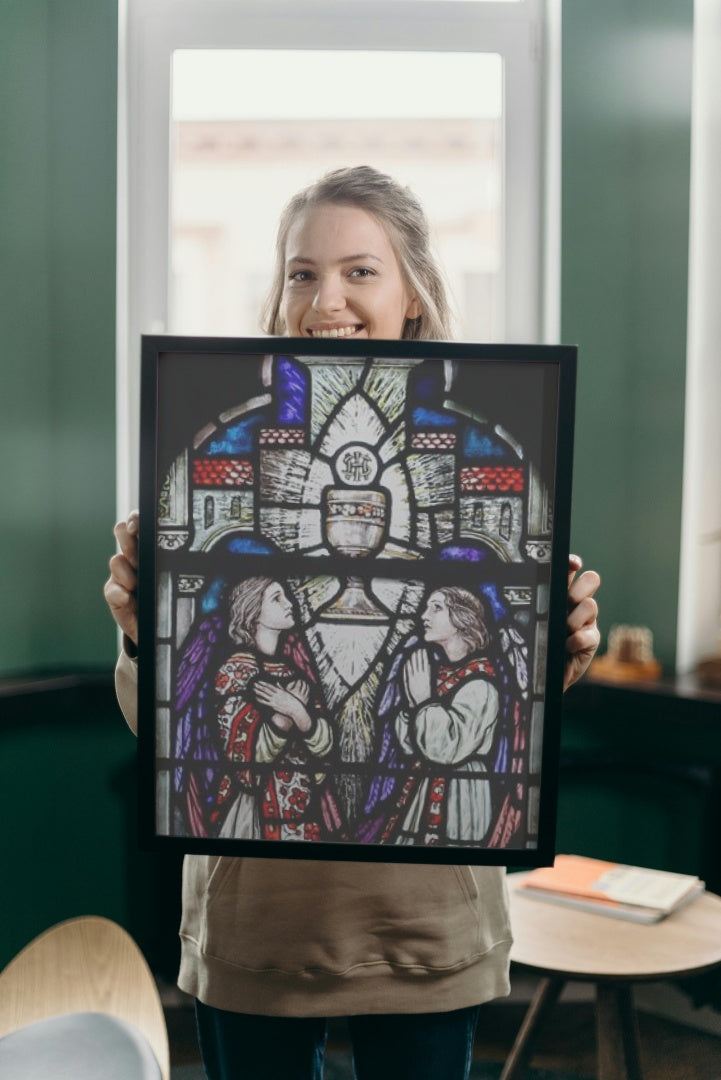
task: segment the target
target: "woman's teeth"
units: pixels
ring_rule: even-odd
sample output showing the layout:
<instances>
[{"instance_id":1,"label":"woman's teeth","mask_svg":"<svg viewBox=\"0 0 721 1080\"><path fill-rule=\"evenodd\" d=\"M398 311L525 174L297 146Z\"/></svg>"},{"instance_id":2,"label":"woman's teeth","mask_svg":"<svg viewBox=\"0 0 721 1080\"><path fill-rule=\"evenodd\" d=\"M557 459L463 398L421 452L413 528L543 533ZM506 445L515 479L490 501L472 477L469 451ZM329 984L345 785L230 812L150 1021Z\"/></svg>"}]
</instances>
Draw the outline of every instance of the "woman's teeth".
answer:
<instances>
[{"instance_id":1,"label":"woman's teeth","mask_svg":"<svg viewBox=\"0 0 721 1080\"><path fill-rule=\"evenodd\" d=\"M310 332L313 337L330 338L346 337L355 334L361 327L358 325L349 326L329 329L321 329L319 330L311 329Z\"/></svg>"}]
</instances>

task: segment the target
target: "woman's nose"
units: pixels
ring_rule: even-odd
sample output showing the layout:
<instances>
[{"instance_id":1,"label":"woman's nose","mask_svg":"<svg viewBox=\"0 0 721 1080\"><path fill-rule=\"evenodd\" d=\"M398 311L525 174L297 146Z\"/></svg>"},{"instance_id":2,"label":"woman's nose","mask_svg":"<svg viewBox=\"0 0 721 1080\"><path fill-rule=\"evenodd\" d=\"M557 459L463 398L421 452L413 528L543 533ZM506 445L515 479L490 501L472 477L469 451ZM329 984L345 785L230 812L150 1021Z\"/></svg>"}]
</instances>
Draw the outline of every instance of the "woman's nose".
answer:
<instances>
[{"instance_id":1,"label":"woman's nose","mask_svg":"<svg viewBox=\"0 0 721 1080\"><path fill-rule=\"evenodd\" d=\"M313 303L314 309L322 314L334 313L342 309L345 305L345 300L342 283L336 275L327 275L319 279Z\"/></svg>"}]
</instances>

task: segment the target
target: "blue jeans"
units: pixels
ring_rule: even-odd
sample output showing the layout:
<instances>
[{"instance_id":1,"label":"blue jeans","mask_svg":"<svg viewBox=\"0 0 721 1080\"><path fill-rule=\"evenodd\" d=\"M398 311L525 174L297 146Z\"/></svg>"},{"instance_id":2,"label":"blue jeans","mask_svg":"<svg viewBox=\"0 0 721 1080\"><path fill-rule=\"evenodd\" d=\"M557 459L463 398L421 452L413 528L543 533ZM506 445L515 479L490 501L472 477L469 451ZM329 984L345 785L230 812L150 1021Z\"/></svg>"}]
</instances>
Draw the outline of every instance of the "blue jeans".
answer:
<instances>
[{"instance_id":1,"label":"blue jeans","mask_svg":"<svg viewBox=\"0 0 721 1080\"><path fill-rule=\"evenodd\" d=\"M326 1018L291 1018L248 1015L216 1009L196 1001L196 1013L201 1054L208 1080L321 1080L327 1031ZM439 1013L353 1016L348 1018L353 1054L354 1069L357 1080L467 1080L471 1066L474 1035L479 1006L449 1012Z\"/></svg>"}]
</instances>

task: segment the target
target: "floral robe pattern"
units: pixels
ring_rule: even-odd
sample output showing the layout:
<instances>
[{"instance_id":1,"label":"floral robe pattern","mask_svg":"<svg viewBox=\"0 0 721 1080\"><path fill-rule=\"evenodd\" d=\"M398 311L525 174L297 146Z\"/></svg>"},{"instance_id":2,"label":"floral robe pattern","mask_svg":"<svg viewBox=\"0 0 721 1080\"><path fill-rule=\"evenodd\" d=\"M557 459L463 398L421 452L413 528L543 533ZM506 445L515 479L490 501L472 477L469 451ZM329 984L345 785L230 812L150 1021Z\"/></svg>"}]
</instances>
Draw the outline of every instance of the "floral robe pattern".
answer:
<instances>
[{"instance_id":1,"label":"floral robe pattern","mask_svg":"<svg viewBox=\"0 0 721 1080\"><path fill-rule=\"evenodd\" d=\"M258 679L284 686L304 676L285 659L266 658L249 649L234 654L222 664L215 679L218 721L226 762L233 767L223 770L211 819L219 827L221 837L280 840L320 840L339 826L337 810L324 785L323 760L333 748L333 733L327 720L321 716L319 702L312 697L307 706L314 723L306 735L294 728L289 732L280 731L271 721L271 711L255 701L251 685Z\"/></svg>"},{"instance_id":2,"label":"floral robe pattern","mask_svg":"<svg viewBox=\"0 0 721 1080\"><path fill-rule=\"evenodd\" d=\"M402 750L413 760L381 835L380 843L434 845L442 843L476 845L482 841L491 823L490 785L482 778L486 771L485 760L492 748L499 708L498 693L493 683L494 669L486 657L466 657L460 663L439 665L436 675L434 698L416 708L400 710L395 721L395 732Z\"/></svg>"}]
</instances>

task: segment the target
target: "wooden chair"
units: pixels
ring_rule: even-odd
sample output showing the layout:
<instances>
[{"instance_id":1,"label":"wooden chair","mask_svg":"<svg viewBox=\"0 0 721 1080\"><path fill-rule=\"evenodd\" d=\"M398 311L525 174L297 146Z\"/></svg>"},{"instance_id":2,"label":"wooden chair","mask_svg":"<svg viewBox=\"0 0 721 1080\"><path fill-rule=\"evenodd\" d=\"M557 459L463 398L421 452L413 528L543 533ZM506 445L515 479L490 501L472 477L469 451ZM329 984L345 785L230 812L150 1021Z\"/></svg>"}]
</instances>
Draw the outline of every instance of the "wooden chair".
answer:
<instances>
[{"instance_id":1,"label":"wooden chair","mask_svg":"<svg viewBox=\"0 0 721 1080\"><path fill-rule=\"evenodd\" d=\"M41 1044L45 1033L66 1024L73 1022L71 1045L77 1046L78 1054L90 1052L91 1040L84 1040L83 1033L95 1024L95 1037L105 1022L120 1046L125 1036L133 1047L128 1059L156 1061L155 1075L167 1080L170 1075L168 1040L164 1014L154 979L140 950L126 931L110 920L94 916L84 916L60 923L44 932L24 948L0 974L0 1064L3 1052L16 1054L22 1031L34 1025L29 1037L22 1044L22 1054L31 1055ZM145 1070L129 1064L123 1076L144 1078L152 1075L152 1066ZM57 1074L84 1077L83 1064L79 1062L78 1069ZM114 1075L120 1075L119 1054L114 1053ZM107 1062L101 1075L110 1075ZM53 1080L53 1072L46 1073L47 1080Z\"/></svg>"}]
</instances>

